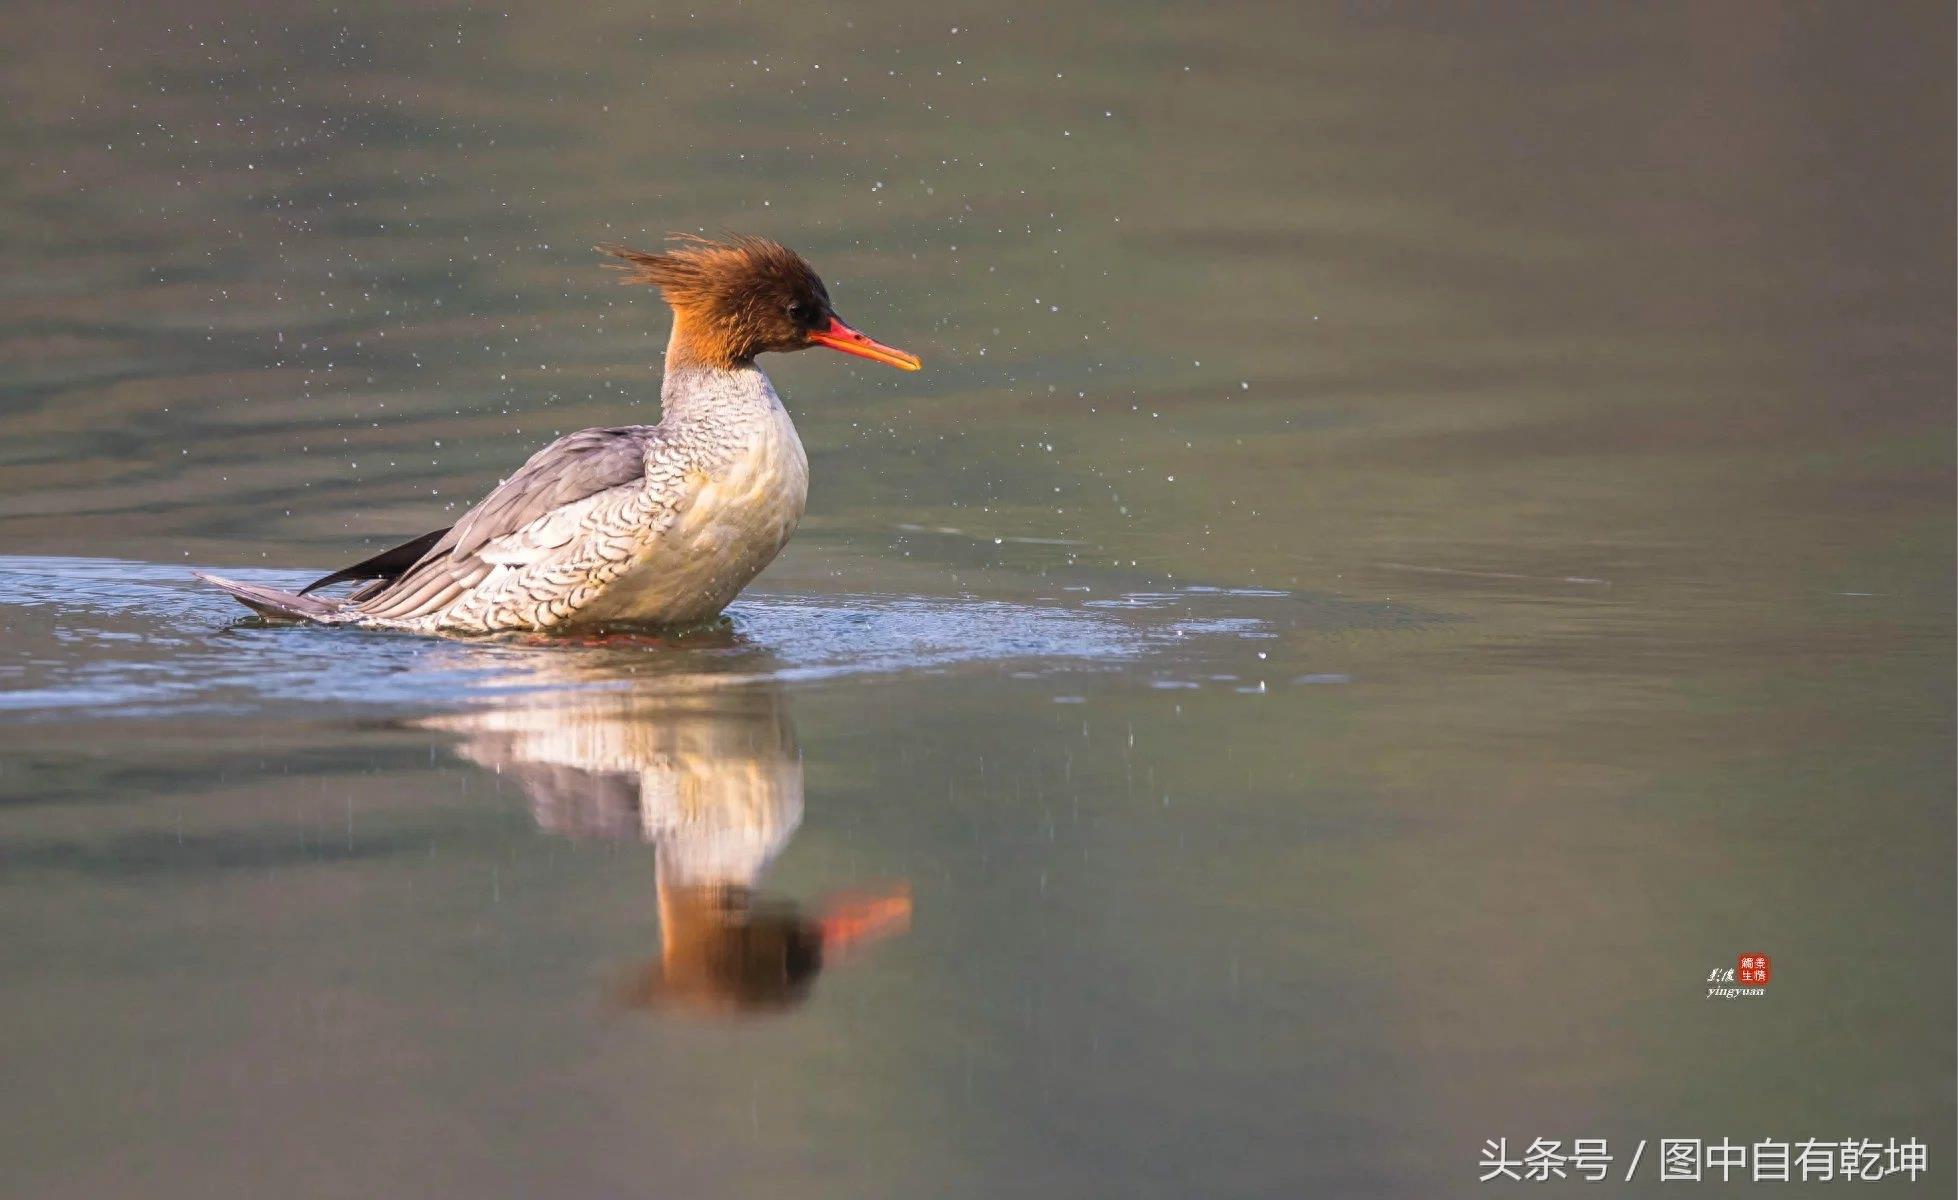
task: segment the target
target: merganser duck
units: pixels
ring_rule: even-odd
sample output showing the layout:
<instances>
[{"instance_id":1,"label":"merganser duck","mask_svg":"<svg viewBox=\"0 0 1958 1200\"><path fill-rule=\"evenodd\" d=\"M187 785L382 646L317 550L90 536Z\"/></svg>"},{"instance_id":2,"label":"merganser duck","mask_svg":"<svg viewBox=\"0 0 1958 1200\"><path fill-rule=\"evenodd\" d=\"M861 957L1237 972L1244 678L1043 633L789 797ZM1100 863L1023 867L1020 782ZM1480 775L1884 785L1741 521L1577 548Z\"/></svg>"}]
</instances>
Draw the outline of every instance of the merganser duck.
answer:
<instances>
[{"instance_id":1,"label":"merganser duck","mask_svg":"<svg viewBox=\"0 0 1958 1200\"><path fill-rule=\"evenodd\" d=\"M621 626L686 627L715 618L782 549L804 514L808 463L795 428L767 377L753 363L758 354L823 346L906 370L919 370L919 358L864 336L836 316L823 281L798 253L765 238L742 236L723 242L682 236L663 254L604 244L628 283L659 288L674 317L665 359L661 423L581 430L545 447L456 522L315 581L296 594L199 574L267 618L448 634L592 630ZM310 595L321 587L366 580L345 598Z\"/></svg>"},{"instance_id":2,"label":"merganser duck","mask_svg":"<svg viewBox=\"0 0 1958 1200\"><path fill-rule=\"evenodd\" d=\"M668 679L660 690L631 693L576 693L545 703L417 718L411 726L460 736L453 753L515 783L527 797L539 829L563 837L639 839L652 845L661 954L633 968L618 997L630 1006L712 1014L782 1011L807 1000L820 972L840 959L908 929L912 908L907 884L838 894L810 906L762 892L761 878L792 839L804 815L804 770L785 700L777 688L718 687L709 676Z\"/></svg>"}]
</instances>

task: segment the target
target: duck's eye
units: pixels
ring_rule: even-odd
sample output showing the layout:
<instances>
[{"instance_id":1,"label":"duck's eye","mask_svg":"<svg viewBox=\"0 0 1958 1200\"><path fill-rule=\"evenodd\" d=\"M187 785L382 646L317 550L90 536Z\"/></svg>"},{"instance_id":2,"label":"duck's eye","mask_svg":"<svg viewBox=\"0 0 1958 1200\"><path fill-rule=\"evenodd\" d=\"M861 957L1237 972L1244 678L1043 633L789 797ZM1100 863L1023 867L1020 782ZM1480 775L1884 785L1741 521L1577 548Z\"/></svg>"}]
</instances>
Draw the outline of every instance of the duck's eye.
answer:
<instances>
[{"instance_id":1,"label":"duck's eye","mask_svg":"<svg viewBox=\"0 0 1958 1200\"><path fill-rule=\"evenodd\" d=\"M793 301L787 305L787 314L791 321L800 324L805 322L809 314L808 308L800 301Z\"/></svg>"}]
</instances>

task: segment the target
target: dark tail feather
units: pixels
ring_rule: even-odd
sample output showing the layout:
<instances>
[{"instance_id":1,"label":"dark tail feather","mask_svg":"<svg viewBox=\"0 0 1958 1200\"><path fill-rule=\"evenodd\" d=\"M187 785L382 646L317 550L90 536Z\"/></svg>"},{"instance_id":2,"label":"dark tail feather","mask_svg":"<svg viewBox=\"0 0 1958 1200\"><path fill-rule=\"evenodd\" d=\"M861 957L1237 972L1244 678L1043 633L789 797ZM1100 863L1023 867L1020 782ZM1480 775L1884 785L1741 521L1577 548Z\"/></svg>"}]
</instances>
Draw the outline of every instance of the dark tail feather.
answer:
<instances>
[{"instance_id":1,"label":"dark tail feather","mask_svg":"<svg viewBox=\"0 0 1958 1200\"><path fill-rule=\"evenodd\" d=\"M258 614L273 619L303 621L315 621L337 612L342 607L339 601L315 599L267 587L237 582L195 571L197 577L222 589Z\"/></svg>"},{"instance_id":2,"label":"dark tail feather","mask_svg":"<svg viewBox=\"0 0 1958 1200\"><path fill-rule=\"evenodd\" d=\"M303 596L323 587L346 581L375 579L390 581L398 578L423 557L450 531L445 528L430 532L351 566L322 577L302 588L298 594Z\"/></svg>"}]
</instances>

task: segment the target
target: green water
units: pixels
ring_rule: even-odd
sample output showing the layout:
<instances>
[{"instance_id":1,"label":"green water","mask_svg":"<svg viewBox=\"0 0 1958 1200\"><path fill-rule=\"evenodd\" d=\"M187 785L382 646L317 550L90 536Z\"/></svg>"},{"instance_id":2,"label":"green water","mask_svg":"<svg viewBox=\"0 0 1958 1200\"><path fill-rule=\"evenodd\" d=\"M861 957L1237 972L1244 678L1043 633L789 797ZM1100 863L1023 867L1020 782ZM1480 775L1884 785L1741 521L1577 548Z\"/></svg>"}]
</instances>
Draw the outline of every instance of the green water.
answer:
<instances>
[{"instance_id":1,"label":"green water","mask_svg":"<svg viewBox=\"0 0 1958 1200\"><path fill-rule=\"evenodd\" d=\"M1656 1139L1923 1139L1927 1195L1951 1192L1954 1145L1952 13L1943 5L965 7L299 6L79 4L2 12L7 169L0 204L0 996L0 1193L27 1196L1431 1196L1473 1193L1484 1139L1608 1137L1617 1169L1653 1140L1630 1192L1656 1190ZM918 375L819 353L764 359L810 449L811 512L790 548L735 608L733 634L678 646L482 645L259 625L188 577L191 565L289 583L448 521L557 432L654 418L665 315L651 293L617 288L588 246L688 229L771 233L811 258L853 324L926 360ZM770 942L881 898L882 923L809 963ZM672 947L741 933L747 989L687 976ZM1709 1000L1707 974L1755 951L1774 958L1766 996ZM726 910L691 911L679 883L706 871L753 884Z\"/></svg>"}]
</instances>

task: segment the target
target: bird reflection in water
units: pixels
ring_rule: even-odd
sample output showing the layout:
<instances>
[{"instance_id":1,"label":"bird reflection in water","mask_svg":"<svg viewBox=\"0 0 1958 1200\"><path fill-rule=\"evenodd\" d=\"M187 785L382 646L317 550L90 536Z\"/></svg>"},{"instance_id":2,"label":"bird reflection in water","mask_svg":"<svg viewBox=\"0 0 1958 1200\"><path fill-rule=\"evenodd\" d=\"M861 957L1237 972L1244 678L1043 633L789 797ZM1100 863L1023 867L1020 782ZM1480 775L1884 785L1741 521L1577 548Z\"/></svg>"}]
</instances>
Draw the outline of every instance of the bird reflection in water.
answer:
<instances>
[{"instance_id":1,"label":"bird reflection in water","mask_svg":"<svg viewBox=\"0 0 1958 1200\"><path fill-rule=\"evenodd\" d=\"M837 896L811 907L758 892L760 878L793 837L803 814L803 766L783 696L775 687L740 686L677 695L591 694L553 697L550 702L425 718L416 725L461 735L456 754L516 782L526 795L541 830L574 838L638 838L653 845L662 954L634 972L620 994L632 1007L730 1014L788 1010L807 1000L819 971L846 953L908 929L911 904L908 886Z\"/></svg>"}]
</instances>

